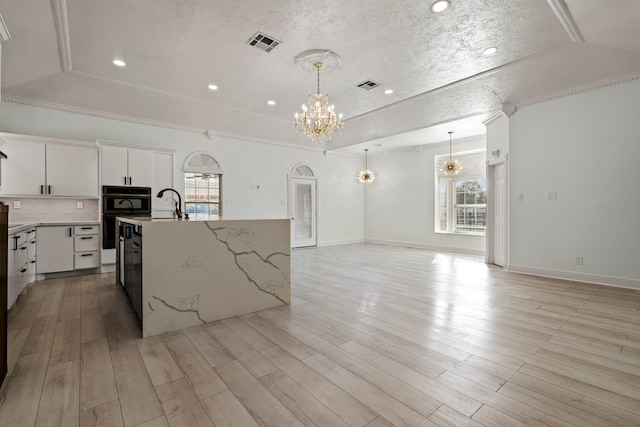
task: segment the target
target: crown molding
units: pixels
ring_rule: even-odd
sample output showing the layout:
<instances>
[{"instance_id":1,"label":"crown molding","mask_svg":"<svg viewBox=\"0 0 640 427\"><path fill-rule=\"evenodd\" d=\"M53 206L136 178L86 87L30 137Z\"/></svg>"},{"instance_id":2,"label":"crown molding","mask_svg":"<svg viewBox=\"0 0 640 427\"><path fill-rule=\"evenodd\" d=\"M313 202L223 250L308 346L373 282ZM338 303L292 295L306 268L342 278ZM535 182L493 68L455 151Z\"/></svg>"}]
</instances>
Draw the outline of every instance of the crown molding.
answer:
<instances>
[{"instance_id":1,"label":"crown molding","mask_svg":"<svg viewBox=\"0 0 640 427\"><path fill-rule=\"evenodd\" d=\"M9 102L27 106L47 109L69 113L130 123L149 126L164 128L203 134L205 133L206 129L202 129L147 119L142 119L135 117L124 115L94 110L62 104L8 95L2 95L1 101L5 102Z\"/></svg>"},{"instance_id":2,"label":"crown molding","mask_svg":"<svg viewBox=\"0 0 640 427\"><path fill-rule=\"evenodd\" d=\"M10 39L11 37L7 27L1 15L0 16L0 43L4 42Z\"/></svg>"},{"instance_id":3,"label":"crown molding","mask_svg":"<svg viewBox=\"0 0 640 427\"><path fill-rule=\"evenodd\" d=\"M508 117L508 115L503 111L501 110L497 112L481 123L485 126L486 126L495 120L496 120L501 117Z\"/></svg>"},{"instance_id":4,"label":"crown molding","mask_svg":"<svg viewBox=\"0 0 640 427\"><path fill-rule=\"evenodd\" d=\"M327 149L323 145L307 146L300 144L276 141L248 136L222 132L214 130L187 126L147 119L142 119L130 116L94 110L61 104L8 95L2 95L1 101L14 103L31 107L41 108L104 119L130 123L139 125L156 127L188 132L203 135L209 139L218 138L224 138L249 142L266 144L291 148L312 151L322 151Z\"/></svg>"},{"instance_id":5,"label":"crown molding","mask_svg":"<svg viewBox=\"0 0 640 427\"><path fill-rule=\"evenodd\" d=\"M566 90L555 92L545 95L519 101L513 103L516 109L561 98L595 90L628 82L640 79L640 72L636 72L628 74L582 85Z\"/></svg>"},{"instance_id":6,"label":"crown molding","mask_svg":"<svg viewBox=\"0 0 640 427\"><path fill-rule=\"evenodd\" d=\"M568 8L563 0L547 0L547 2L564 28L571 41L578 43L584 43L585 39L575 21Z\"/></svg>"},{"instance_id":7,"label":"crown molding","mask_svg":"<svg viewBox=\"0 0 640 427\"><path fill-rule=\"evenodd\" d=\"M68 20L66 0L51 0L54 24L56 30L59 55L60 55L61 68L63 72L68 72L72 71L71 51Z\"/></svg>"}]
</instances>

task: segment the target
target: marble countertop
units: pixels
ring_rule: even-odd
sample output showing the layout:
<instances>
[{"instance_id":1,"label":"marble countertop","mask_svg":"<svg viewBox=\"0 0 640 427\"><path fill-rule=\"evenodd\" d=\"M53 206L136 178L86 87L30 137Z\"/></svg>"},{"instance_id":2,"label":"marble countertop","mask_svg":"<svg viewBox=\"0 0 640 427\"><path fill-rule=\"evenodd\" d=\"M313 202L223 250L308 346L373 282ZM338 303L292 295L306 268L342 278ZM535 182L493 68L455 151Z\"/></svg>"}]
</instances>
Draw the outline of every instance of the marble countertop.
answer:
<instances>
[{"instance_id":1,"label":"marble countertop","mask_svg":"<svg viewBox=\"0 0 640 427\"><path fill-rule=\"evenodd\" d=\"M208 222L240 221L262 221L269 220L280 221L288 218L284 218L242 219L219 218L217 219L192 219L184 220L186 219L164 218L144 217L134 216L136 217L119 216L115 218L120 221L138 225L153 223L185 223Z\"/></svg>"},{"instance_id":2,"label":"marble countertop","mask_svg":"<svg viewBox=\"0 0 640 427\"><path fill-rule=\"evenodd\" d=\"M93 225L100 225L100 221L41 221L39 222L10 223L8 225L8 231L9 235L10 235L26 230L30 228L42 226L70 226Z\"/></svg>"}]
</instances>

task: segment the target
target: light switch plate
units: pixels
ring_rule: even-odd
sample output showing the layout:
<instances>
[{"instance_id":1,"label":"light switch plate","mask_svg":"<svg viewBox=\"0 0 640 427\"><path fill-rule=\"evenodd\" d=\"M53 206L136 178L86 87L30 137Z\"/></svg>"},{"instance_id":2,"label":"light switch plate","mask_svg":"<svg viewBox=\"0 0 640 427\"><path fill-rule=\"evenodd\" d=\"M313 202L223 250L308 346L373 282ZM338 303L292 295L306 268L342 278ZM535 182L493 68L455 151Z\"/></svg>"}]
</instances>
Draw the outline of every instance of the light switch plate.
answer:
<instances>
[{"instance_id":1,"label":"light switch plate","mask_svg":"<svg viewBox=\"0 0 640 427\"><path fill-rule=\"evenodd\" d=\"M21 207L21 201L17 200L16 199L13 203L14 210L15 209L20 209Z\"/></svg>"},{"instance_id":2,"label":"light switch plate","mask_svg":"<svg viewBox=\"0 0 640 427\"><path fill-rule=\"evenodd\" d=\"M82 201L78 201L77 204L77 209L83 209L84 205L83 207L83 203Z\"/></svg>"}]
</instances>

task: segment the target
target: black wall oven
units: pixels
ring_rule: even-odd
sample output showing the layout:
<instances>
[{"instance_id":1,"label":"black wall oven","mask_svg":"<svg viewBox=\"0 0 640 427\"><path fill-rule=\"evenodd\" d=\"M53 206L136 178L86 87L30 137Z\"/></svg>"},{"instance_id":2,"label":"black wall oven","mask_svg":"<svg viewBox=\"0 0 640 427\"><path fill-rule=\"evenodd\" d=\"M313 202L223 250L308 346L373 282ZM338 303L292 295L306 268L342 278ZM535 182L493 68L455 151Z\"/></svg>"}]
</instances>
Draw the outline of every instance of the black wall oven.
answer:
<instances>
[{"instance_id":1,"label":"black wall oven","mask_svg":"<svg viewBox=\"0 0 640 427\"><path fill-rule=\"evenodd\" d=\"M149 217L151 214L151 188L147 187L117 186L102 186L102 214L103 242L103 249L114 249L116 246L116 223L115 218L118 216L144 216Z\"/></svg>"}]
</instances>

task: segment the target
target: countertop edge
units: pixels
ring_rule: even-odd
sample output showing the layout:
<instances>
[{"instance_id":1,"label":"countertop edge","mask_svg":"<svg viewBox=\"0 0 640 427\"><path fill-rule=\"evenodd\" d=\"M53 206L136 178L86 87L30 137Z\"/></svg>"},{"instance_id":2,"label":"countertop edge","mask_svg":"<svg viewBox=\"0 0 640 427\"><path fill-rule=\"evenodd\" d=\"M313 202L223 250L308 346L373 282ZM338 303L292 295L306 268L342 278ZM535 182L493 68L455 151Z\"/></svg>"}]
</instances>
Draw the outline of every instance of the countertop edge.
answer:
<instances>
[{"instance_id":1,"label":"countertop edge","mask_svg":"<svg viewBox=\"0 0 640 427\"><path fill-rule=\"evenodd\" d=\"M8 235L12 235L26 230L30 228L36 227L51 226L70 226L93 225L100 225L100 221L96 220L97 221L64 221L26 222L19 225L13 225L9 224L8 229Z\"/></svg>"}]
</instances>

